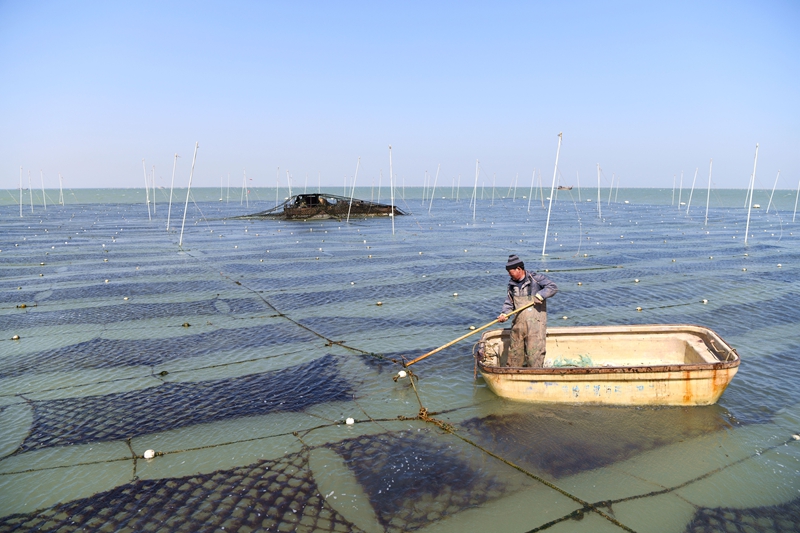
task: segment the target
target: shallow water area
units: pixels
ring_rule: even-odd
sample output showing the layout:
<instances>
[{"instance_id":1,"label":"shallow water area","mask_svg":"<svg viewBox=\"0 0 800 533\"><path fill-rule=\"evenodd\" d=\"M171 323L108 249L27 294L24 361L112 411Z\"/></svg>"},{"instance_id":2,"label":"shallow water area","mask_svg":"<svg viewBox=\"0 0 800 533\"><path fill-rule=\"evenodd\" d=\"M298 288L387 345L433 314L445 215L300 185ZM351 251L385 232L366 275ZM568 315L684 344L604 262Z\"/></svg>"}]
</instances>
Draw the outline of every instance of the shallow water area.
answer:
<instances>
[{"instance_id":1,"label":"shallow water area","mask_svg":"<svg viewBox=\"0 0 800 533\"><path fill-rule=\"evenodd\" d=\"M255 189L249 206L223 200L215 189L193 190L180 247L182 205L173 205L168 232L165 202L149 215L142 190L85 190L66 195L67 205L19 206L6 199L0 209L4 231L0 237L0 531L42 531L231 531L800 531L800 402L798 351L800 341L800 223L792 223L793 194L776 192L772 210L752 210L747 245L745 191L713 191L706 225L704 192L695 191L696 208L679 207L668 189L624 189L598 209L595 189L560 191L553 206L545 255L541 255L547 211L541 198L504 197L479 188L474 212L465 188L456 201L448 187L429 204L428 192L410 188L396 191L398 206L410 215L389 218L311 221L244 220L232 218L273 207L276 190ZM736 348L743 360L738 373L716 406L686 408L525 404L499 399L473 374L472 337L411 367L415 379L396 378L401 359L412 359L496 318L505 295L505 259L511 252L521 256L528 269L547 273L560 287L548 304L549 326L689 323L710 327ZM377 200L376 189L356 189L358 198ZM755 191L754 199L765 206L769 191Z\"/></svg>"}]
</instances>

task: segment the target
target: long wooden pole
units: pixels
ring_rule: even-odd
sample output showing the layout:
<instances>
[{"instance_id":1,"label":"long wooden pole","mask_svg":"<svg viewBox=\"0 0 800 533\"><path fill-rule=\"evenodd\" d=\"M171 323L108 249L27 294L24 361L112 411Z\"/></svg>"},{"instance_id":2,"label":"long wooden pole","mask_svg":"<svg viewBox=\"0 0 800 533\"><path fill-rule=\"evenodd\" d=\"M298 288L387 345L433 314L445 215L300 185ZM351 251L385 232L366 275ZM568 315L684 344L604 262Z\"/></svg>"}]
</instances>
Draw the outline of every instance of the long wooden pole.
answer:
<instances>
[{"instance_id":1,"label":"long wooden pole","mask_svg":"<svg viewBox=\"0 0 800 533\"><path fill-rule=\"evenodd\" d=\"M800 197L800 182L798 182L798 187L796 195L796 199L792 221L794 222L795 220L796 212L797 210L798 200Z\"/></svg>"},{"instance_id":2,"label":"long wooden pole","mask_svg":"<svg viewBox=\"0 0 800 533\"><path fill-rule=\"evenodd\" d=\"M476 173L474 185L473 196L473 222L475 222L476 218L477 191L477 186L479 174L479 162L476 158Z\"/></svg>"},{"instance_id":3,"label":"long wooden pole","mask_svg":"<svg viewBox=\"0 0 800 533\"><path fill-rule=\"evenodd\" d=\"M759 146L757 142L756 146L754 162L754 169L753 173L751 177L750 188L750 200L748 203L748 213L746 227L745 238L744 243L747 244L747 239L748 239L750 219L752 203L752 198L756 173L757 162L758 148Z\"/></svg>"},{"instance_id":4,"label":"long wooden pole","mask_svg":"<svg viewBox=\"0 0 800 533\"><path fill-rule=\"evenodd\" d=\"M531 183L529 193L528 199L529 199L527 210L528 213L530 213L530 209L533 192L535 177L536 170L534 169L533 171Z\"/></svg>"},{"instance_id":5,"label":"long wooden pole","mask_svg":"<svg viewBox=\"0 0 800 533\"><path fill-rule=\"evenodd\" d=\"M45 212L46 210L46 198L43 180L43 172L40 168L40 174L42 190L43 198L43 205Z\"/></svg>"},{"instance_id":6,"label":"long wooden pole","mask_svg":"<svg viewBox=\"0 0 800 533\"><path fill-rule=\"evenodd\" d=\"M146 168L145 164L145 160L143 157L142 161L143 167L143 171L145 183L146 198L146 202L148 213L148 219L151 220L150 208L149 191L149 187L147 181Z\"/></svg>"},{"instance_id":7,"label":"long wooden pole","mask_svg":"<svg viewBox=\"0 0 800 533\"><path fill-rule=\"evenodd\" d=\"M708 214L710 198L711 178L712 174L713 158L710 160L709 171L709 176L707 194L707 201L704 225L707 226L708 222Z\"/></svg>"},{"instance_id":8,"label":"long wooden pole","mask_svg":"<svg viewBox=\"0 0 800 533\"><path fill-rule=\"evenodd\" d=\"M433 199L435 194L436 186L440 169L440 164L438 164L432 190L429 201L429 214L430 216L432 205Z\"/></svg>"},{"instance_id":9,"label":"long wooden pole","mask_svg":"<svg viewBox=\"0 0 800 533\"><path fill-rule=\"evenodd\" d=\"M389 156L390 178L390 189L391 205L391 209L390 216L392 220L392 235L395 235L394 206L394 192L393 177L392 154L391 145L389 145Z\"/></svg>"},{"instance_id":10,"label":"long wooden pole","mask_svg":"<svg viewBox=\"0 0 800 533\"><path fill-rule=\"evenodd\" d=\"M696 169L692 184L690 195L687 205L686 213L688 216L693 195L693 191L694 189L698 171L700 167L696 167Z\"/></svg>"},{"instance_id":11,"label":"long wooden pole","mask_svg":"<svg viewBox=\"0 0 800 533\"><path fill-rule=\"evenodd\" d=\"M484 325L462 336L419 357L409 362L404 362L402 366L408 367L426 358L475 334L500 322L496 319L491 322ZM536 304L536 302L532 302L521 307L506 314L507 318L526 309Z\"/></svg>"},{"instance_id":12,"label":"long wooden pole","mask_svg":"<svg viewBox=\"0 0 800 533\"><path fill-rule=\"evenodd\" d=\"M173 197L174 181L177 159L180 156L175 152L174 157L173 170L171 182L170 194L168 212L168 218L166 226L166 230L169 231L170 220L171 214L171 206ZM220 200L222 200L222 184L221 187L221 196Z\"/></svg>"},{"instance_id":13,"label":"long wooden pole","mask_svg":"<svg viewBox=\"0 0 800 533\"><path fill-rule=\"evenodd\" d=\"M195 165L197 151L199 146L199 142L196 142L190 173L190 175L187 190L187 194L183 216L181 231L179 239L179 247L183 246L182 245L182 240L187 212L188 210L188 201L190 196L193 173Z\"/></svg>"},{"instance_id":14,"label":"long wooden pole","mask_svg":"<svg viewBox=\"0 0 800 533\"><path fill-rule=\"evenodd\" d=\"M549 203L546 225L543 244L542 256L546 256L546 245L552 206L553 199L555 188L557 174L558 162L560 152L560 148L562 140L562 133L559 133L558 138L559 138L556 158L554 171L554 175L551 187L551 193Z\"/></svg>"},{"instance_id":15,"label":"long wooden pole","mask_svg":"<svg viewBox=\"0 0 800 533\"><path fill-rule=\"evenodd\" d=\"M355 173L354 180L352 185L349 204L348 208L348 212L346 221L349 225L349 221L351 210L353 200L357 177L358 172L360 164L360 155L357 160L357 165Z\"/></svg>"},{"instance_id":16,"label":"long wooden pole","mask_svg":"<svg viewBox=\"0 0 800 533\"><path fill-rule=\"evenodd\" d=\"M768 206L766 212L768 215L770 209L774 194L775 189L780 175L780 170L778 170L778 173L775 180L768 204ZM777 209L776 207L776 211L777 213Z\"/></svg>"}]
</instances>

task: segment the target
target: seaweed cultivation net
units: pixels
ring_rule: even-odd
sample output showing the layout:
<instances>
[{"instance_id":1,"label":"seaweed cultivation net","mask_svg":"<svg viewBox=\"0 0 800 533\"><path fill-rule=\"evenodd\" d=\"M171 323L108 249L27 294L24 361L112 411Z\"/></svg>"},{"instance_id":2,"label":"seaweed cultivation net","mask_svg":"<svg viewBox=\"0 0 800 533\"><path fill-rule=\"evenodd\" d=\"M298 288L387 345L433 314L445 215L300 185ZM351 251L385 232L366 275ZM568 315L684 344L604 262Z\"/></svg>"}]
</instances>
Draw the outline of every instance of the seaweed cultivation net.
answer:
<instances>
[{"instance_id":1,"label":"seaweed cultivation net","mask_svg":"<svg viewBox=\"0 0 800 533\"><path fill-rule=\"evenodd\" d=\"M772 215L761 214L751 227L755 242L744 250L739 212L717 207L709 228L666 205L604 205L604 219L596 220L592 207L559 202L554 210L547 257L540 258L542 209L526 212L525 203L498 198L492 210L480 203L475 223L463 202L437 202L430 216L416 216L409 197L411 216L400 219L398 237L390 237L386 220L320 223L226 220L239 206L201 204L208 219L190 226L184 250L175 249L175 236L147 221L140 205L53 208L33 222L3 210L8 229L0 255L0 298L4 339L21 332L21 341L1 341L0 385L14 385L0 406L0 531L134 530L197 531L214 529L340 531L361 529L400 531L437 525L446 530L504 525L510 530L545 530L568 521L571 530L591 530L588 513L619 530L652 530L654 523L639 518L657 512L663 497L682 510L665 519L671 530L796 531L798 501L790 495L798 473L796 444L786 436L797 429L796 355L800 317L796 304L797 238ZM661 323L700 323L731 339L745 358L741 372L717 406L695 409L534 407L500 401L472 376L469 342L447 349L414 370L415 381L390 379L401 357L412 358L494 317L504 293L503 261L510 252L522 255L530 269L547 270L562 290L549 304L550 325ZM357 510L321 490L308 454L328 450L343 461L333 485L356 486L367 495ZM143 449L137 440L165 443L152 465L176 456L190 462L193 474L140 480ZM65 469L93 478L91 497L75 497L58 473ZM215 470L203 453L250 457L254 449L269 458ZM132 376L129 390L84 394L81 389L121 375ZM104 475L112 461L131 463L134 476L121 485ZM322 441L296 454L264 437ZM102 443L131 451L106 460L88 451ZM752 469L718 491L719 479L750 464ZM751 502L749 487L754 484L774 505ZM280 370L255 370L256 359L273 358ZM185 321L194 325L214 322L200 333L178 327ZM154 368L168 363L180 382ZM526 476L528 485L507 482L510 474ZM518 498L539 487L536 502ZM700 485L710 497L684 492ZM305 415L287 423L280 413ZM45 495L36 483L52 484Z\"/></svg>"}]
</instances>

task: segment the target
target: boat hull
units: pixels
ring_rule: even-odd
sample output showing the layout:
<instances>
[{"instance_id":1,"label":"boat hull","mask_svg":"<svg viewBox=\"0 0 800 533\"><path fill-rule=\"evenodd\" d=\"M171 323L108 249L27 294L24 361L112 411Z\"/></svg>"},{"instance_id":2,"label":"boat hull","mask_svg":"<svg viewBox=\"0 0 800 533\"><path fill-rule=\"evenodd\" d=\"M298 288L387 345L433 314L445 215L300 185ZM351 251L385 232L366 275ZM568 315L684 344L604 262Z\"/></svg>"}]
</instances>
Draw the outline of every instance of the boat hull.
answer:
<instances>
[{"instance_id":1,"label":"boat hull","mask_svg":"<svg viewBox=\"0 0 800 533\"><path fill-rule=\"evenodd\" d=\"M477 366L488 386L498 396L519 401L553 403L574 403L612 405L676 405L687 406L715 404L737 372L740 360L736 351L710 329L691 325L654 325L650 326L603 326L548 329L546 368L516 368L500 366L510 338L509 329L485 332L476 350ZM578 355L591 359L594 367L547 367L560 359Z\"/></svg>"}]
</instances>

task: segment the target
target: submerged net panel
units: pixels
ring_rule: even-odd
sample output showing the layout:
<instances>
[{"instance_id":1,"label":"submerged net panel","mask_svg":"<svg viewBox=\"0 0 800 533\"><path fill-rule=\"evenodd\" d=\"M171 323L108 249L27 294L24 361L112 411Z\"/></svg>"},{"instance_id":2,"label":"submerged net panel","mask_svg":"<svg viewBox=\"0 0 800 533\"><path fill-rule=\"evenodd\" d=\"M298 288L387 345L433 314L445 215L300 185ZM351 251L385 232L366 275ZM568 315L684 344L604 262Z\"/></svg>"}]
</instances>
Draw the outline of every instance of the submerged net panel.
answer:
<instances>
[{"instance_id":1,"label":"submerged net panel","mask_svg":"<svg viewBox=\"0 0 800 533\"><path fill-rule=\"evenodd\" d=\"M311 334L286 324L219 330L193 335L161 339L120 340L99 338L33 354L8 357L0 360L0 379L33 373L52 372L132 366L153 366L176 360L202 356L229 350L243 351L248 349L281 345L286 343L305 342L317 339Z\"/></svg>"},{"instance_id":2,"label":"submerged net panel","mask_svg":"<svg viewBox=\"0 0 800 533\"><path fill-rule=\"evenodd\" d=\"M467 420L461 424L472 439L510 461L534 472L546 472L554 479L609 465L630 458L637 454L689 438L696 437L727 428L731 425L724 410L718 406L637 410L603 406L555 407L543 406L539 411L508 414L497 414Z\"/></svg>"},{"instance_id":3,"label":"submerged net panel","mask_svg":"<svg viewBox=\"0 0 800 533\"><path fill-rule=\"evenodd\" d=\"M699 508L686 528L686 533L700 533L720 531L738 533L756 532L761 533L795 533L800 532L800 498L781 505L764 506L740 509L734 508Z\"/></svg>"},{"instance_id":4,"label":"submerged net panel","mask_svg":"<svg viewBox=\"0 0 800 533\"><path fill-rule=\"evenodd\" d=\"M135 320L162 318L196 316L209 316L234 313L261 314L271 311L260 301L250 298L228 299L227 301L219 299L190 302L150 303L120 303L116 305L52 311L40 311L32 310L4 317L4 327L9 329L20 328L29 328L76 324L109 324Z\"/></svg>"},{"instance_id":5,"label":"submerged net panel","mask_svg":"<svg viewBox=\"0 0 800 533\"><path fill-rule=\"evenodd\" d=\"M238 531L357 532L362 531L342 516L323 499L308 465L307 453L300 452L242 467L185 477L135 481L92 496L31 513L10 515L0 519L0 533L36 531L48 532L96 531L100 532L139 531L185 532Z\"/></svg>"},{"instance_id":6,"label":"submerged net panel","mask_svg":"<svg viewBox=\"0 0 800 533\"><path fill-rule=\"evenodd\" d=\"M30 433L17 452L50 447L124 439L213 421L278 412L299 411L309 406L326 402L349 400L352 396L352 386L340 375L336 358L329 355L314 361L283 370L219 380L188 383L165 383L148 389L98 396L32 402L34 419Z\"/></svg>"},{"instance_id":7,"label":"submerged net panel","mask_svg":"<svg viewBox=\"0 0 800 533\"><path fill-rule=\"evenodd\" d=\"M455 514L469 507L478 506L491 499L498 498L503 492L504 484L487 474L474 469L456 453L454 449L428 436L427 432L403 431L356 437L329 446L343 456L367 495L377 515L378 519L388 532L400 532L418 529L446 516Z\"/></svg>"}]
</instances>

